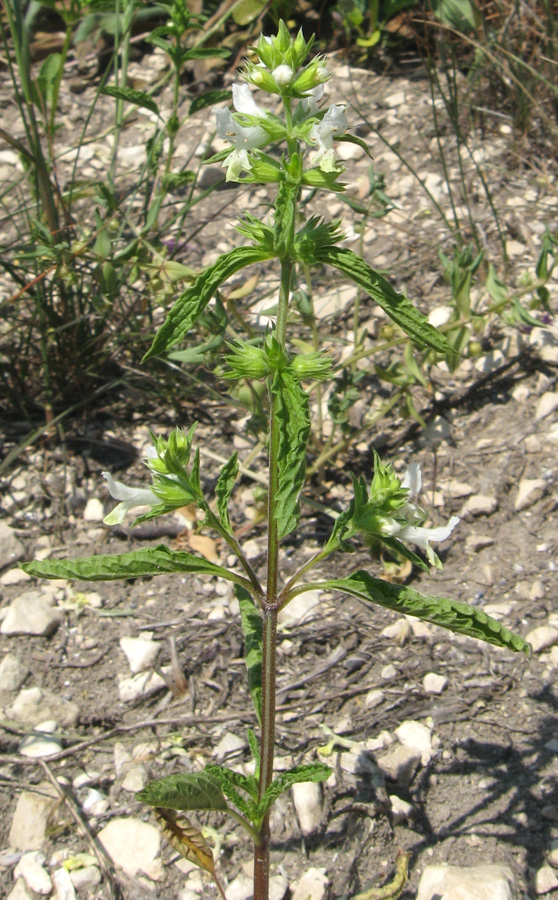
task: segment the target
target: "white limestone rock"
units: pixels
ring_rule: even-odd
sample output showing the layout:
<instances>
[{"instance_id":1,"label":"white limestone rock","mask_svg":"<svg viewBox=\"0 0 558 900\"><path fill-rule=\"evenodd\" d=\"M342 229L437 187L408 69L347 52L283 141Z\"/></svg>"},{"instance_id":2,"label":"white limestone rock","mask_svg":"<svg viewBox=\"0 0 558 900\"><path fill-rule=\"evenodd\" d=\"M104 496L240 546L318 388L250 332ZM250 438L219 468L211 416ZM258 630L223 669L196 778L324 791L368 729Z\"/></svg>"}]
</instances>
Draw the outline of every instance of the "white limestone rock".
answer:
<instances>
[{"instance_id":1,"label":"white limestone rock","mask_svg":"<svg viewBox=\"0 0 558 900\"><path fill-rule=\"evenodd\" d=\"M48 719L56 721L61 728L73 727L78 723L80 711L78 705L50 691L35 686L31 688L21 690L10 707L5 710L7 717L23 724L34 728L39 724Z\"/></svg>"},{"instance_id":2,"label":"white limestone rock","mask_svg":"<svg viewBox=\"0 0 558 900\"><path fill-rule=\"evenodd\" d=\"M61 741L51 733L46 732L43 734L31 734L26 736L21 742L18 748L18 752L22 755L29 758L46 758L59 752L63 749ZM38 730L41 730L38 725Z\"/></svg>"},{"instance_id":3,"label":"white limestone rock","mask_svg":"<svg viewBox=\"0 0 558 900\"><path fill-rule=\"evenodd\" d=\"M487 864L478 866L462 867L439 865L427 866L422 874L418 889L417 900L487 900L519 900L519 890L512 871L508 866Z\"/></svg>"},{"instance_id":4,"label":"white limestone rock","mask_svg":"<svg viewBox=\"0 0 558 900\"><path fill-rule=\"evenodd\" d=\"M317 607L319 606L321 598L323 592L318 590L309 590L297 596L279 613L278 618L279 623L283 625L290 623L305 621L314 616L318 612Z\"/></svg>"},{"instance_id":5,"label":"white limestone rock","mask_svg":"<svg viewBox=\"0 0 558 900\"><path fill-rule=\"evenodd\" d=\"M101 522L104 517L104 505L98 498L92 497L87 502L83 514L84 521L89 522Z\"/></svg>"},{"instance_id":6,"label":"white limestone rock","mask_svg":"<svg viewBox=\"0 0 558 900\"><path fill-rule=\"evenodd\" d=\"M229 759L234 756L238 756L244 748L246 744L245 740L239 736L231 732L226 732L221 739L213 751L213 755L219 760Z\"/></svg>"},{"instance_id":7,"label":"white limestone rock","mask_svg":"<svg viewBox=\"0 0 558 900\"><path fill-rule=\"evenodd\" d=\"M549 864L545 864L535 872L534 883L535 891L538 896L546 894L555 889L558 888L558 875L554 869Z\"/></svg>"},{"instance_id":8,"label":"white limestone rock","mask_svg":"<svg viewBox=\"0 0 558 900\"><path fill-rule=\"evenodd\" d=\"M13 654L9 653L5 655L0 663L0 690L5 691L17 691L21 687L27 676L30 670Z\"/></svg>"},{"instance_id":9,"label":"white limestone rock","mask_svg":"<svg viewBox=\"0 0 558 900\"><path fill-rule=\"evenodd\" d=\"M144 873L149 875L152 870L152 864L158 855L160 847L160 832L156 827L133 817L128 818L120 817L111 820L98 834L98 839L116 865L120 866L127 874L133 876L137 873Z\"/></svg>"},{"instance_id":10,"label":"white limestone rock","mask_svg":"<svg viewBox=\"0 0 558 900\"><path fill-rule=\"evenodd\" d=\"M37 895L29 889L23 878L19 878L16 883L13 889L7 897L7 900L36 900Z\"/></svg>"},{"instance_id":11,"label":"white limestone rock","mask_svg":"<svg viewBox=\"0 0 558 900\"><path fill-rule=\"evenodd\" d=\"M61 611L50 607L43 596L37 591L27 591L12 602L0 628L1 633L5 635L30 635L47 636L53 633L58 628L63 616Z\"/></svg>"},{"instance_id":12,"label":"white limestone rock","mask_svg":"<svg viewBox=\"0 0 558 900\"><path fill-rule=\"evenodd\" d=\"M304 874L294 887L292 896L292 900L324 900L327 895L328 887L328 882L325 868L312 867Z\"/></svg>"},{"instance_id":13,"label":"white limestone rock","mask_svg":"<svg viewBox=\"0 0 558 900\"><path fill-rule=\"evenodd\" d=\"M241 871L229 884L226 891L227 900L250 900L253 896L253 880L248 875Z\"/></svg>"},{"instance_id":14,"label":"white limestone rock","mask_svg":"<svg viewBox=\"0 0 558 900\"><path fill-rule=\"evenodd\" d=\"M400 725L395 731L397 738L404 747L417 751L420 755L421 762L424 767L429 764L433 754L431 732L429 728L420 722L412 720L407 720Z\"/></svg>"},{"instance_id":15,"label":"white limestone rock","mask_svg":"<svg viewBox=\"0 0 558 900\"><path fill-rule=\"evenodd\" d=\"M144 698L150 696L167 686L163 678L155 672L141 672L136 675L129 677L120 674L117 676L119 682L118 687L119 697L122 702L132 702L140 698Z\"/></svg>"},{"instance_id":16,"label":"white limestone rock","mask_svg":"<svg viewBox=\"0 0 558 900\"><path fill-rule=\"evenodd\" d=\"M558 407L558 392L544 392L540 398L535 411L535 419L538 420L545 418L553 413Z\"/></svg>"},{"instance_id":17,"label":"white limestone rock","mask_svg":"<svg viewBox=\"0 0 558 900\"><path fill-rule=\"evenodd\" d=\"M59 796L53 786L48 782L43 782L37 786L37 791L23 791L18 798L8 838L9 846L22 851L37 850L41 848L46 838L47 821Z\"/></svg>"},{"instance_id":18,"label":"white limestone rock","mask_svg":"<svg viewBox=\"0 0 558 900\"><path fill-rule=\"evenodd\" d=\"M70 875L65 868L61 867L53 871L52 879L55 890L55 900L75 900L75 890Z\"/></svg>"},{"instance_id":19,"label":"white limestone rock","mask_svg":"<svg viewBox=\"0 0 558 900\"><path fill-rule=\"evenodd\" d=\"M161 647L160 643L151 640L151 634L147 633L143 638L125 637L120 638L120 645L127 658L132 673L136 674L152 667L156 659Z\"/></svg>"},{"instance_id":20,"label":"white limestone rock","mask_svg":"<svg viewBox=\"0 0 558 900\"><path fill-rule=\"evenodd\" d=\"M488 516L495 512L498 507L498 502L496 497L492 495L477 494L471 496L465 503L462 508L461 515L469 515L475 517L483 515Z\"/></svg>"},{"instance_id":21,"label":"white limestone rock","mask_svg":"<svg viewBox=\"0 0 558 900\"><path fill-rule=\"evenodd\" d=\"M23 557L25 551L23 545L12 528L3 521L0 521L0 570L16 562Z\"/></svg>"},{"instance_id":22,"label":"white limestone rock","mask_svg":"<svg viewBox=\"0 0 558 900\"><path fill-rule=\"evenodd\" d=\"M385 700L385 694L382 690L374 689L365 694L365 704L367 708L372 709L379 705Z\"/></svg>"},{"instance_id":23,"label":"white limestone rock","mask_svg":"<svg viewBox=\"0 0 558 900\"><path fill-rule=\"evenodd\" d=\"M412 818L414 811L412 804L396 795L389 795L389 799L391 806L391 812L392 818L395 824L402 824L409 821Z\"/></svg>"},{"instance_id":24,"label":"white limestone rock","mask_svg":"<svg viewBox=\"0 0 558 900\"><path fill-rule=\"evenodd\" d=\"M30 581L32 577L21 569L17 568L14 568L5 570L0 577L0 583L4 586L19 584Z\"/></svg>"},{"instance_id":25,"label":"white limestone rock","mask_svg":"<svg viewBox=\"0 0 558 900\"><path fill-rule=\"evenodd\" d=\"M448 681L447 677L441 675L436 673L430 672L425 675L423 679L423 688L427 693L436 694L441 694L447 686Z\"/></svg>"},{"instance_id":26,"label":"white limestone rock","mask_svg":"<svg viewBox=\"0 0 558 900\"><path fill-rule=\"evenodd\" d=\"M381 756L377 759L378 766L385 776L398 783L401 787L406 788L409 786L415 774L421 759L421 752L414 748L408 747L401 744L393 747L385 754Z\"/></svg>"},{"instance_id":27,"label":"white limestone rock","mask_svg":"<svg viewBox=\"0 0 558 900\"><path fill-rule=\"evenodd\" d=\"M537 627L528 632L525 639L531 644L534 653L538 653L551 647L558 643L558 629L550 625L546 624Z\"/></svg>"},{"instance_id":28,"label":"white limestone rock","mask_svg":"<svg viewBox=\"0 0 558 900\"><path fill-rule=\"evenodd\" d=\"M323 789L320 783L309 782L295 783L292 787L293 799L298 819L302 833L306 836L310 835L319 829L321 823L323 811Z\"/></svg>"},{"instance_id":29,"label":"white limestone rock","mask_svg":"<svg viewBox=\"0 0 558 900\"><path fill-rule=\"evenodd\" d=\"M99 868L95 865L90 865L82 868L73 870L69 873L74 889L79 892L88 890L100 884L101 882L101 873Z\"/></svg>"},{"instance_id":30,"label":"white limestone rock","mask_svg":"<svg viewBox=\"0 0 558 900\"><path fill-rule=\"evenodd\" d=\"M547 482L542 479L534 479L522 478L518 486L518 492L515 500L514 507L516 511L521 511L530 507L542 497L546 491L548 486Z\"/></svg>"},{"instance_id":31,"label":"white limestone rock","mask_svg":"<svg viewBox=\"0 0 558 900\"><path fill-rule=\"evenodd\" d=\"M51 893L52 889L52 882L48 873L44 867L45 855L39 851L31 851L23 854L13 873L14 879L23 878L28 888L38 894L47 895Z\"/></svg>"},{"instance_id":32,"label":"white limestone rock","mask_svg":"<svg viewBox=\"0 0 558 900\"><path fill-rule=\"evenodd\" d=\"M488 535L482 535L473 533L473 534L468 535L465 541L465 548L466 552L478 552L481 550L494 544L494 538Z\"/></svg>"}]
</instances>

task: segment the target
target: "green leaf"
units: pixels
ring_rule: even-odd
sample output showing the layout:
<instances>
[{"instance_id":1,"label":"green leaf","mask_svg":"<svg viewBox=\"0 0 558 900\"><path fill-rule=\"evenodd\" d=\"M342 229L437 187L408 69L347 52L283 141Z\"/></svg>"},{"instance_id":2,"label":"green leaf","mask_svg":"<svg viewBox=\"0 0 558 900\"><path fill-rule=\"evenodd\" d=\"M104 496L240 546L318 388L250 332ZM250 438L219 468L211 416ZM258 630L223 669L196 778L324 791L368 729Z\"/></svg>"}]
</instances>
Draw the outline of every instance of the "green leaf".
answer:
<instances>
[{"instance_id":1,"label":"green leaf","mask_svg":"<svg viewBox=\"0 0 558 900\"><path fill-rule=\"evenodd\" d=\"M487 290L492 300L497 303L505 303L509 298L508 288L498 277L493 264L489 261L488 268L488 273L485 284Z\"/></svg>"},{"instance_id":2,"label":"green leaf","mask_svg":"<svg viewBox=\"0 0 558 900\"><path fill-rule=\"evenodd\" d=\"M238 459L238 455L235 451L220 470L220 474L215 487L215 491L217 498L218 511L221 522L228 532L232 532L229 516L228 507L229 500L237 477L239 468Z\"/></svg>"},{"instance_id":3,"label":"green leaf","mask_svg":"<svg viewBox=\"0 0 558 900\"><path fill-rule=\"evenodd\" d=\"M296 202L299 186L283 180L279 185L278 193L275 205L274 228L274 246L277 256L281 258L290 253L292 241L294 236L294 225L296 210Z\"/></svg>"},{"instance_id":4,"label":"green leaf","mask_svg":"<svg viewBox=\"0 0 558 900\"><path fill-rule=\"evenodd\" d=\"M432 7L434 14L442 23L447 25L459 32L465 34L475 32L481 25L483 18L477 6L470 0L433 0Z\"/></svg>"},{"instance_id":5,"label":"green leaf","mask_svg":"<svg viewBox=\"0 0 558 900\"><path fill-rule=\"evenodd\" d=\"M373 269L359 256L351 250L331 246L316 249L315 261L331 265L340 270L370 295L397 325L420 346L427 347L444 354L450 353L451 349L444 335L431 325L423 314L413 306L406 296L396 292L386 279Z\"/></svg>"},{"instance_id":6,"label":"green leaf","mask_svg":"<svg viewBox=\"0 0 558 900\"><path fill-rule=\"evenodd\" d=\"M145 108L159 115L159 109L154 99L148 93L135 89L127 87L106 86L101 89L100 93L125 101L140 107Z\"/></svg>"},{"instance_id":7,"label":"green leaf","mask_svg":"<svg viewBox=\"0 0 558 900\"><path fill-rule=\"evenodd\" d=\"M336 142L346 142L354 144L358 146L365 152L368 157L372 159L372 156L368 144L361 138L355 135L347 134L341 135L335 137ZM365 44L362 46L372 46L369 44Z\"/></svg>"},{"instance_id":8,"label":"green leaf","mask_svg":"<svg viewBox=\"0 0 558 900\"><path fill-rule=\"evenodd\" d=\"M21 568L29 575L53 579L64 578L97 581L103 581L134 578L165 573L192 573L218 576L240 584L246 584L245 580L224 568L185 551L172 551L162 544L154 548L148 548L117 555L104 555L56 560L49 559L21 564Z\"/></svg>"},{"instance_id":9,"label":"green leaf","mask_svg":"<svg viewBox=\"0 0 558 900\"><path fill-rule=\"evenodd\" d=\"M330 190L336 192L342 192L346 190L345 185L336 180L342 173L337 171L325 173L318 167L313 167L304 171L301 181L303 185Z\"/></svg>"},{"instance_id":10,"label":"green leaf","mask_svg":"<svg viewBox=\"0 0 558 900\"><path fill-rule=\"evenodd\" d=\"M181 340L193 326L221 284L234 273L247 266L270 258L275 254L255 247L240 247L220 256L216 262L201 273L189 288L180 295L154 339L152 346L145 356L143 361L160 354Z\"/></svg>"},{"instance_id":11,"label":"green leaf","mask_svg":"<svg viewBox=\"0 0 558 900\"><path fill-rule=\"evenodd\" d=\"M235 585L235 593L240 605L241 620L245 643L245 660L247 672L249 690L258 720L261 723L263 645L263 634L262 619L250 593L243 587Z\"/></svg>"},{"instance_id":12,"label":"green leaf","mask_svg":"<svg viewBox=\"0 0 558 900\"><path fill-rule=\"evenodd\" d=\"M181 58L184 60L200 59L215 58L219 57L224 58L230 56L231 51L226 48L208 47L193 47L183 53Z\"/></svg>"},{"instance_id":13,"label":"green leaf","mask_svg":"<svg viewBox=\"0 0 558 900\"><path fill-rule=\"evenodd\" d=\"M274 404L274 411L279 427L278 466L279 470L278 487L275 498L279 540L284 537L296 528L300 516L299 495L304 484L306 464L306 448L310 432L310 422L308 396L293 373L287 370L275 373L271 387L271 392Z\"/></svg>"},{"instance_id":14,"label":"green leaf","mask_svg":"<svg viewBox=\"0 0 558 900\"><path fill-rule=\"evenodd\" d=\"M47 103L51 103L54 93L55 86L57 81L62 63L62 55L59 53L51 53L44 61L41 66L39 74L37 78L37 83L42 97Z\"/></svg>"},{"instance_id":15,"label":"green leaf","mask_svg":"<svg viewBox=\"0 0 558 900\"><path fill-rule=\"evenodd\" d=\"M344 578L330 580L311 586L325 590L336 589L368 602L373 602L401 613L411 615L456 632L517 652L522 652L529 656L531 649L529 644L521 637L505 628L502 624L479 609L448 598L424 595L406 586L390 583L374 577L363 570L359 570Z\"/></svg>"},{"instance_id":16,"label":"green leaf","mask_svg":"<svg viewBox=\"0 0 558 900\"><path fill-rule=\"evenodd\" d=\"M327 780L331 774L331 770L329 766L321 763L312 763L297 766L290 770L279 774L265 792L257 808L258 817L261 819L279 796L295 784L302 782L322 782Z\"/></svg>"},{"instance_id":17,"label":"green leaf","mask_svg":"<svg viewBox=\"0 0 558 900\"><path fill-rule=\"evenodd\" d=\"M256 809L256 805L253 801L257 799L258 787L256 780L253 776L247 776L236 772L224 766L210 765L205 767L205 771L218 781L224 794L234 805L248 820L252 821L254 817ZM247 800L239 794L237 788L241 789L248 793L251 799Z\"/></svg>"},{"instance_id":18,"label":"green leaf","mask_svg":"<svg viewBox=\"0 0 558 900\"><path fill-rule=\"evenodd\" d=\"M219 781L213 776L205 772L172 775L152 782L135 794L136 798L149 806L180 810L207 810L226 811L228 807Z\"/></svg>"},{"instance_id":19,"label":"green leaf","mask_svg":"<svg viewBox=\"0 0 558 900\"><path fill-rule=\"evenodd\" d=\"M243 26L248 24L254 20L262 11L265 6L265 0L241 0L233 6L232 16L236 25Z\"/></svg>"},{"instance_id":20,"label":"green leaf","mask_svg":"<svg viewBox=\"0 0 558 900\"><path fill-rule=\"evenodd\" d=\"M229 90L213 90L200 95L191 102L189 109L189 116L193 115L201 110L218 103L226 101L229 102L232 98L232 92Z\"/></svg>"}]
</instances>

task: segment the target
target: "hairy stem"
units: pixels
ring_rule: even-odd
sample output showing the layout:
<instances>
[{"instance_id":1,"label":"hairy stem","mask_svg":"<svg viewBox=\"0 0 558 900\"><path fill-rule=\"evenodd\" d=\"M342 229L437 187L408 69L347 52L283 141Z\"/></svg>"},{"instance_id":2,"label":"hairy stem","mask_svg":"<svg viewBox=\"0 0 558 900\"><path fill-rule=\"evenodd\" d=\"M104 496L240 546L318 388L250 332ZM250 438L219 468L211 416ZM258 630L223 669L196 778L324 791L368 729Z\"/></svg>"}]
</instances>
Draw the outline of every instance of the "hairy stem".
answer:
<instances>
[{"instance_id":1,"label":"hairy stem","mask_svg":"<svg viewBox=\"0 0 558 900\"><path fill-rule=\"evenodd\" d=\"M261 728L259 796L260 801L273 779L275 732L276 682L276 639L278 604L278 566L279 538L277 520L277 493L279 485L279 449L280 437L275 398L272 397L270 424L269 463L267 588L263 608L262 685L262 721ZM268 811L261 825L261 846L255 846L254 861L254 900L269 900L269 872L270 828ZM288 257L282 260L280 286L275 337L283 349L285 343L286 328L293 264L292 259Z\"/></svg>"}]
</instances>

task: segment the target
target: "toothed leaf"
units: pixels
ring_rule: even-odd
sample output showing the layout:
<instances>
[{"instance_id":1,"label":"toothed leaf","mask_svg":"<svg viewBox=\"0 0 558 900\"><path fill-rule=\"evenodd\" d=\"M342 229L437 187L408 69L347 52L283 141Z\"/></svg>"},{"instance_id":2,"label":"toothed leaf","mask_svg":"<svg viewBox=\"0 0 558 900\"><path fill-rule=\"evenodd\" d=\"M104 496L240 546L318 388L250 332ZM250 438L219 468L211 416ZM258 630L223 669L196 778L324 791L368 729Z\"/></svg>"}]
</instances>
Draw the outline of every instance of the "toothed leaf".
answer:
<instances>
[{"instance_id":1,"label":"toothed leaf","mask_svg":"<svg viewBox=\"0 0 558 900\"><path fill-rule=\"evenodd\" d=\"M404 614L414 616L458 633L484 641L497 646L530 655L531 647L521 636L508 630L499 622L480 609L448 598L424 595L406 586L390 583L372 576L364 570L358 570L346 578L327 580L311 587L326 590L338 590L368 602L372 602Z\"/></svg>"}]
</instances>

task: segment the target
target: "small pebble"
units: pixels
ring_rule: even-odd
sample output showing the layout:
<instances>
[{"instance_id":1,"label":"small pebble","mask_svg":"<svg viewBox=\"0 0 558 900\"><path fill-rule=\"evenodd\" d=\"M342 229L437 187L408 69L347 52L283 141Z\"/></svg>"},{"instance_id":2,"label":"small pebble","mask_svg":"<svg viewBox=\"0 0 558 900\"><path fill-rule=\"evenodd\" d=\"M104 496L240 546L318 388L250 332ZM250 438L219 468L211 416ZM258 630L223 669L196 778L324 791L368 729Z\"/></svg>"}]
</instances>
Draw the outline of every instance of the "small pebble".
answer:
<instances>
[{"instance_id":1,"label":"small pebble","mask_svg":"<svg viewBox=\"0 0 558 900\"><path fill-rule=\"evenodd\" d=\"M423 679L423 685L424 689L427 693L440 694L444 691L449 680L444 676L432 672L426 674Z\"/></svg>"}]
</instances>

